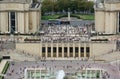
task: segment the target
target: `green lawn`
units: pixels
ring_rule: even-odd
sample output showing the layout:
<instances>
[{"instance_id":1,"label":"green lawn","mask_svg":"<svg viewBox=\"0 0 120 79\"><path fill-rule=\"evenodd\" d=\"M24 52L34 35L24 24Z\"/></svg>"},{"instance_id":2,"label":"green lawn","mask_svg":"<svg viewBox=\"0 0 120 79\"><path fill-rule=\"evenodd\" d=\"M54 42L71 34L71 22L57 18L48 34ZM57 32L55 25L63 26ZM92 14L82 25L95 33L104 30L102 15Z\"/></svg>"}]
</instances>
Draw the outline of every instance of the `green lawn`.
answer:
<instances>
[{"instance_id":1,"label":"green lawn","mask_svg":"<svg viewBox=\"0 0 120 79\"><path fill-rule=\"evenodd\" d=\"M53 19L59 19L57 18L61 15L50 15L46 16L42 16L42 20L46 20Z\"/></svg>"},{"instance_id":2,"label":"green lawn","mask_svg":"<svg viewBox=\"0 0 120 79\"><path fill-rule=\"evenodd\" d=\"M73 17L80 18L83 20L94 20L94 15L90 15L80 14L74 14L70 15ZM65 17L63 16L67 17L67 15L50 15L46 16L42 16L42 20L57 19L59 19L59 17Z\"/></svg>"},{"instance_id":3,"label":"green lawn","mask_svg":"<svg viewBox=\"0 0 120 79\"><path fill-rule=\"evenodd\" d=\"M76 15L82 18L84 20L94 20L94 15Z\"/></svg>"}]
</instances>

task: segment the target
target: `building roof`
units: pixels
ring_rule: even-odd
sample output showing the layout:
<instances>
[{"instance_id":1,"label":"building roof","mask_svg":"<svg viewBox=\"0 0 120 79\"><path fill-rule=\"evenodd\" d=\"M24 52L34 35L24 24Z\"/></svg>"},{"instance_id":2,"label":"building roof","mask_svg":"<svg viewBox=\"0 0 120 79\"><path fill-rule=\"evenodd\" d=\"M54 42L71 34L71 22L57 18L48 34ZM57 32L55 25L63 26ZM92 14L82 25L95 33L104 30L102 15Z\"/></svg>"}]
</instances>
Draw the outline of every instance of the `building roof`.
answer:
<instances>
[{"instance_id":1,"label":"building roof","mask_svg":"<svg viewBox=\"0 0 120 79\"><path fill-rule=\"evenodd\" d=\"M34 3L33 4L33 0L0 0L0 4L5 3L18 3L22 4L20 3L25 4L29 4L30 10L37 10L35 9L39 10L41 7L41 3L40 2Z\"/></svg>"}]
</instances>

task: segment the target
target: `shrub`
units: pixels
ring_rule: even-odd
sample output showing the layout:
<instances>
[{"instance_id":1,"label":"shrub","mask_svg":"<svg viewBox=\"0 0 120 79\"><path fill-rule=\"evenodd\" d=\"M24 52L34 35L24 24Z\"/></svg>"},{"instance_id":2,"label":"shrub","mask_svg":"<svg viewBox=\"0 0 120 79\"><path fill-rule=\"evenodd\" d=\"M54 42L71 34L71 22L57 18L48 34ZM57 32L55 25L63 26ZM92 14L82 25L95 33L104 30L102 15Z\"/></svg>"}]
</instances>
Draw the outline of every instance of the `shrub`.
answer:
<instances>
[{"instance_id":1,"label":"shrub","mask_svg":"<svg viewBox=\"0 0 120 79\"><path fill-rule=\"evenodd\" d=\"M7 62L4 67L2 71L2 74L5 74L9 66L9 63ZM0 79L4 79L4 77L2 76L0 76Z\"/></svg>"}]
</instances>

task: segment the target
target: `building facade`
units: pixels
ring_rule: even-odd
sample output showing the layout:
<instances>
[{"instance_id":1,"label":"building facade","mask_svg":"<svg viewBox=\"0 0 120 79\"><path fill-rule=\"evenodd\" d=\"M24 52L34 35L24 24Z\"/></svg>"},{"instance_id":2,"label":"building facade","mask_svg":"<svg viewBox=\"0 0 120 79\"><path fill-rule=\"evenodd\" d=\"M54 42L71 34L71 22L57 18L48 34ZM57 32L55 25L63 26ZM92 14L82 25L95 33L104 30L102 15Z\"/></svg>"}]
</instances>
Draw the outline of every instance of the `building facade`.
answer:
<instances>
[{"instance_id":1,"label":"building facade","mask_svg":"<svg viewBox=\"0 0 120 79\"><path fill-rule=\"evenodd\" d=\"M38 31L40 24L40 16L41 18L40 12L41 4L39 3L33 3L33 1L31 0L0 0L0 32L3 33L13 33L11 34L18 33L25 34L29 33L33 33L37 31Z\"/></svg>"},{"instance_id":2,"label":"building facade","mask_svg":"<svg viewBox=\"0 0 120 79\"><path fill-rule=\"evenodd\" d=\"M95 27L97 32L109 34L113 34L120 33L120 7L119 9L120 5L120 0L96 0L94 8L95 8Z\"/></svg>"},{"instance_id":3,"label":"building facade","mask_svg":"<svg viewBox=\"0 0 120 79\"><path fill-rule=\"evenodd\" d=\"M116 45L115 42L111 42L107 41L109 42L73 42L63 43L65 42L60 43L56 42L58 43L51 43L53 42L46 43L48 42L44 43L33 43L35 42L31 43L30 42L26 43L17 43L16 45L16 49L19 50L23 51L32 55L47 59L68 59L81 58L79 59L84 58L90 58L95 56L99 56L103 54L105 54L111 51L116 49ZM114 49L111 49L112 48Z\"/></svg>"}]
</instances>

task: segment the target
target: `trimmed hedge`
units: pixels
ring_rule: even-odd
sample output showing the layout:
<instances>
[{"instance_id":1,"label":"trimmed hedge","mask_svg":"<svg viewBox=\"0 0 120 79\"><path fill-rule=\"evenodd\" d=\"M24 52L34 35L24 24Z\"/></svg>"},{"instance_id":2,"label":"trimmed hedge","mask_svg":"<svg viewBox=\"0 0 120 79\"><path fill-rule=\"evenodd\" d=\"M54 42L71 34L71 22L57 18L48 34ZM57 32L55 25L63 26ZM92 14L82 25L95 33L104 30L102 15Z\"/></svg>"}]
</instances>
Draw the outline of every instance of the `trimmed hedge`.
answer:
<instances>
[{"instance_id":1,"label":"trimmed hedge","mask_svg":"<svg viewBox=\"0 0 120 79\"><path fill-rule=\"evenodd\" d=\"M4 67L3 72L2 70L2 74L5 74L9 66L9 63L7 62Z\"/></svg>"},{"instance_id":2,"label":"trimmed hedge","mask_svg":"<svg viewBox=\"0 0 120 79\"><path fill-rule=\"evenodd\" d=\"M108 39L91 39L91 41L108 41Z\"/></svg>"},{"instance_id":3,"label":"trimmed hedge","mask_svg":"<svg viewBox=\"0 0 120 79\"><path fill-rule=\"evenodd\" d=\"M70 17L76 17L77 19L81 19L80 16L73 14L71 14ZM66 15L61 15L58 17L59 19L63 17L68 17L67 13Z\"/></svg>"},{"instance_id":4,"label":"trimmed hedge","mask_svg":"<svg viewBox=\"0 0 120 79\"><path fill-rule=\"evenodd\" d=\"M0 76L0 79L4 79L4 77L2 76Z\"/></svg>"},{"instance_id":5,"label":"trimmed hedge","mask_svg":"<svg viewBox=\"0 0 120 79\"><path fill-rule=\"evenodd\" d=\"M3 71L2 69L2 74L5 74L9 66L9 65L8 61L5 65ZM2 76L0 76L0 79L4 79L4 77Z\"/></svg>"},{"instance_id":6,"label":"trimmed hedge","mask_svg":"<svg viewBox=\"0 0 120 79\"><path fill-rule=\"evenodd\" d=\"M41 41L41 39L30 39L26 38L26 39L23 40L25 41Z\"/></svg>"},{"instance_id":7,"label":"trimmed hedge","mask_svg":"<svg viewBox=\"0 0 120 79\"><path fill-rule=\"evenodd\" d=\"M94 15L92 14L70 14L71 17L76 17L77 19L88 20L94 20ZM42 16L42 20L57 19L59 19L63 17L68 17L68 14L63 14L59 15L47 15L49 16L45 15L47 16Z\"/></svg>"},{"instance_id":8,"label":"trimmed hedge","mask_svg":"<svg viewBox=\"0 0 120 79\"><path fill-rule=\"evenodd\" d=\"M2 58L0 58L0 63L2 60Z\"/></svg>"}]
</instances>

